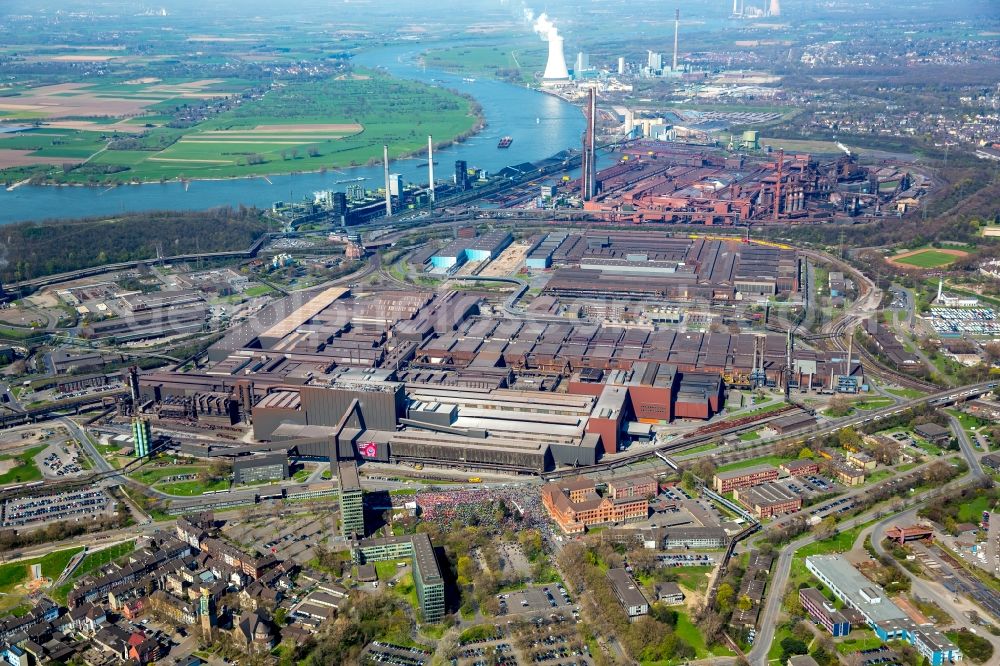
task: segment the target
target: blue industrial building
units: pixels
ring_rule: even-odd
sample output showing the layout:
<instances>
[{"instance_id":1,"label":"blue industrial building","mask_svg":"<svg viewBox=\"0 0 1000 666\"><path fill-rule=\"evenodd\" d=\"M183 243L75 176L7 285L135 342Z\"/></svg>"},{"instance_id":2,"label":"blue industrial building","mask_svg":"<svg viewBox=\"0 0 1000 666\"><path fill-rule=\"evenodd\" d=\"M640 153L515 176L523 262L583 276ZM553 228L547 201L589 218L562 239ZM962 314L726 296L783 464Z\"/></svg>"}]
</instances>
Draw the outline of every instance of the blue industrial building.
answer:
<instances>
[{"instance_id":1,"label":"blue industrial building","mask_svg":"<svg viewBox=\"0 0 1000 666\"><path fill-rule=\"evenodd\" d=\"M962 651L942 633L932 626L917 625L907 614L888 598L881 587L864 576L841 555L814 555L806 558L806 568L818 579L847 607L855 610L864 618L865 622L882 641L902 640L910 643L934 666L961 661Z\"/></svg>"},{"instance_id":2,"label":"blue industrial building","mask_svg":"<svg viewBox=\"0 0 1000 666\"><path fill-rule=\"evenodd\" d=\"M431 265L433 269L441 269L450 270L458 267L469 261L480 262L495 259L505 249L510 245L513 239L510 233L506 231L491 232L471 239L457 239L431 256Z\"/></svg>"}]
</instances>

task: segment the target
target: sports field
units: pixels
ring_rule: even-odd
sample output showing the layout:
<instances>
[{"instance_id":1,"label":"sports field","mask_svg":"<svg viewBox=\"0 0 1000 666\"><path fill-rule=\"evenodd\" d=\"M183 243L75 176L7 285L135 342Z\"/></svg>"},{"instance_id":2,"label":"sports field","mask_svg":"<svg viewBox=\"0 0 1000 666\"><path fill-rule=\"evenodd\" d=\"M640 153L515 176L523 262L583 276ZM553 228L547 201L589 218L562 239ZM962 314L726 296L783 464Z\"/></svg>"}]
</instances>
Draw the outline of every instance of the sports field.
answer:
<instances>
[{"instance_id":1,"label":"sports field","mask_svg":"<svg viewBox=\"0 0 1000 666\"><path fill-rule=\"evenodd\" d=\"M902 253L889 258L890 263L910 268L938 268L946 266L969 254L961 250L925 248Z\"/></svg>"}]
</instances>

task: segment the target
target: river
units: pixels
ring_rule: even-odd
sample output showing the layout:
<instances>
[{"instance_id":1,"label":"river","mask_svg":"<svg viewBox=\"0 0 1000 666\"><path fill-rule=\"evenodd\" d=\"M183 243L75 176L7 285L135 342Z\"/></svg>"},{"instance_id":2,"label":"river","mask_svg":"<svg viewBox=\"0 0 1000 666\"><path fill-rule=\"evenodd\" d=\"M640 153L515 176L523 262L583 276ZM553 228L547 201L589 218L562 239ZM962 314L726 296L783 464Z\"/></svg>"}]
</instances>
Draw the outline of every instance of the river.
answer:
<instances>
[{"instance_id":1,"label":"river","mask_svg":"<svg viewBox=\"0 0 1000 666\"><path fill-rule=\"evenodd\" d=\"M492 173L508 165L541 160L567 148L579 146L584 126L583 115L578 108L556 97L527 88L489 79L465 80L460 76L444 72L422 69L415 59L428 45L414 44L381 48L355 57L356 65L367 68L382 67L394 75L454 89L472 95L481 105L488 125L481 133L464 142L435 152L435 180L449 179L454 170L454 161L459 159ZM372 189L382 186L383 174L380 166L329 170L325 173L309 173L238 179L124 185L111 188L89 187L21 186L12 190L0 189L0 224L21 221L114 214L146 210L206 209L211 207L244 205L268 207L277 200L299 200L317 190L345 190L348 180L365 177L364 185ZM427 183L426 158L417 157L392 162L390 168L408 181ZM509 149L501 150L495 146L503 135L511 135L515 140Z\"/></svg>"}]
</instances>

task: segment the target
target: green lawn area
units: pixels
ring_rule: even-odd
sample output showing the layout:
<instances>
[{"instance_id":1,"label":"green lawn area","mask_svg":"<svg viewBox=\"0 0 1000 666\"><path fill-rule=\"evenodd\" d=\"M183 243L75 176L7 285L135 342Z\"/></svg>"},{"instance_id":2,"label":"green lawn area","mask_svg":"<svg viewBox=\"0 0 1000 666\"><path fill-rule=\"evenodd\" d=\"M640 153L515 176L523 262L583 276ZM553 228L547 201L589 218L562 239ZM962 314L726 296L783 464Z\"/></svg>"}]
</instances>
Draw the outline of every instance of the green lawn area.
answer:
<instances>
[{"instance_id":1,"label":"green lawn area","mask_svg":"<svg viewBox=\"0 0 1000 666\"><path fill-rule=\"evenodd\" d=\"M685 449L681 452L683 455L700 453L718 448L720 444L716 443L708 443L689 449Z\"/></svg>"},{"instance_id":2,"label":"green lawn area","mask_svg":"<svg viewBox=\"0 0 1000 666\"><path fill-rule=\"evenodd\" d=\"M846 654L860 650L873 649L882 645L883 643L873 631L865 629L866 630L852 630L850 634L842 640L837 641L837 649L839 653Z\"/></svg>"},{"instance_id":3,"label":"green lawn area","mask_svg":"<svg viewBox=\"0 0 1000 666\"><path fill-rule=\"evenodd\" d=\"M702 591L706 590L709 582L708 574L713 570L714 566L687 566L670 569L678 575L678 584L692 591Z\"/></svg>"},{"instance_id":4,"label":"green lawn area","mask_svg":"<svg viewBox=\"0 0 1000 666\"><path fill-rule=\"evenodd\" d=\"M884 397L874 397L870 398L865 398L854 403L853 406L858 409L865 410L872 410L887 407L892 405L895 403L892 399Z\"/></svg>"},{"instance_id":5,"label":"green lawn area","mask_svg":"<svg viewBox=\"0 0 1000 666\"><path fill-rule=\"evenodd\" d=\"M383 584L391 579L404 569L398 565L401 563L406 564L410 564L410 559L401 559L399 560L379 561L374 563L378 578Z\"/></svg>"},{"instance_id":6,"label":"green lawn area","mask_svg":"<svg viewBox=\"0 0 1000 666\"><path fill-rule=\"evenodd\" d=\"M706 644L702 633L697 626L693 624L687 612L680 610L678 613L678 619L676 629L677 635L694 648L697 653L697 659L706 658L710 656L731 656L735 654L734 652L724 645L720 645L709 648Z\"/></svg>"},{"instance_id":7,"label":"green lawn area","mask_svg":"<svg viewBox=\"0 0 1000 666\"><path fill-rule=\"evenodd\" d=\"M901 398L912 399L920 398L927 394L923 392L915 389L907 388L886 388L886 392Z\"/></svg>"},{"instance_id":8,"label":"green lawn area","mask_svg":"<svg viewBox=\"0 0 1000 666\"><path fill-rule=\"evenodd\" d=\"M48 578L55 579L60 575L74 555L83 550L83 546L52 552L41 557L9 563L0 566L0 592L8 593L17 585L29 579L31 565L41 563L42 575Z\"/></svg>"},{"instance_id":9,"label":"green lawn area","mask_svg":"<svg viewBox=\"0 0 1000 666\"><path fill-rule=\"evenodd\" d=\"M135 480L146 485L152 485L164 478L189 474L196 474L204 469L206 466L198 465L165 465L167 466L155 467L147 466L139 471L130 475Z\"/></svg>"},{"instance_id":10,"label":"green lawn area","mask_svg":"<svg viewBox=\"0 0 1000 666\"><path fill-rule=\"evenodd\" d=\"M979 496L970 502L960 504L957 516L957 521L975 523L982 519L982 511L992 510L996 507L991 506L987 497L983 496Z\"/></svg>"},{"instance_id":11,"label":"green lawn area","mask_svg":"<svg viewBox=\"0 0 1000 666\"><path fill-rule=\"evenodd\" d=\"M782 625L776 629L768 654L768 663L778 663L782 653L781 641L791 636L791 632L786 626Z\"/></svg>"},{"instance_id":12,"label":"green lawn area","mask_svg":"<svg viewBox=\"0 0 1000 666\"><path fill-rule=\"evenodd\" d=\"M39 453L44 450L46 445L33 447L18 455L10 455L0 456L0 462L7 461L17 461L17 464L8 471L0 475L0 485L31 482L41 480L43 475L33 461L33 458Z\"/></svg>"},{"instance_id":13,"label":"green lawn area","mask_svg":"<svg viewBox=\"0 0 1000 666\"><path fill-rule=\"evenodd\" d=\"M945 266L955 262L958 257L950 254L933 249L925 249L915 254L902 258L898 259L890 257L894 262L920 268L936 268Z\"/></svg>"},{"instance_id":14,"label":"green lawn area","mask_svg":"<svg viewBox=\"0 0 1000 666\"><path fill-rule=\"evenodd\" d=\"M760 439L759 432L755 430L740 434L739 439L743 441L754 441Z\"/></svg>"},{"instance_id":15,"label":"green lawn area","mask_svg":"<svg viewBox=\"0 0 1000 666\"><path fill-rule=\"evenodd\" d=\"M308 469L302 469L295 472L292 476L293 480L301 483L307 480L312 470Z\"/></svg>"},{"instance_id":16,"label":"green lawn area","mask_svg":"<svg viewBox=\"0 0 1000 666\"><path fill-rule=\"evenodd\" d=\"M229 480L225 479L217 479L219 480L201 481L185 481L157 484L156 489L168 494L182 496L196 496L211 491L225 490L229 488Z\"/></svg>"},{"instance_id":17,"label":"green lawn area","mask_svg":"<svg viewBox=\"0 0 1000 666\"><path fill-rule=\"evenodd\" d=\"M266 285L256 285L245 290L242 295L248 298L263 296L273 292L272 288Z\"/></svg>"},{"instance_id":18,"label":"green lawn area","mask_svg":"<svg viewBox=\"0 0 1000 666\"><path fill-rule=\"evenodd\" d=\"M871 484L877 483L893 475L894 471L892 469L882 468L878 469L866 478L866 483Z\"/></svg>"},{"instance_id":19,"label":"green lawn area","mask_svg":"<svg viewBox=\"0 0 1000 666\"><path fill-rule=\"evenodd\" d=\"M132 552L135 548L135 541L127 541L92 553L88 553L78 567L73 573L74 578L82 577L88 573L99 568Z\"/></svg>"},{"instance_id":20,"label":"green lawn area","mask_svg":"<svg viewBox=\"0 0 1000 666\"><path fill-rule=\"evenodd\" d=\"M738 461L721 466L717 468L716 472L723 472L751 467L759 465L769 464L776 467L782 463L792 460L794 458L774 455L770 455L744 460Z\"/></svg>"}]
</instances>

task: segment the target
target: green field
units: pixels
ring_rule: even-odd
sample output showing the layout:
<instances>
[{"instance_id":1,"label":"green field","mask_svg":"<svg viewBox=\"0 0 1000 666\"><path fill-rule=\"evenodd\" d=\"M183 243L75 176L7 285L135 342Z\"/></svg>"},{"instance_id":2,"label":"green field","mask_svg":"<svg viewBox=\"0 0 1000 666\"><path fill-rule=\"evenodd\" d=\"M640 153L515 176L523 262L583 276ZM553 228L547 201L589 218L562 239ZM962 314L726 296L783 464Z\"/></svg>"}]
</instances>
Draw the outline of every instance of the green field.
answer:
<instances>
[{"instance_id":1,"label":"green field","mask_svg":"<svg viewBox=\"0 0 1000 666\"><path fill-rule=\"evenodd\" d=\"M260 98L236 106L194 126L183 129L135 126L128 133L101 129L33 129L4 139L3 147L31 151L30 156L51 158L52 168L45 170L45 178L52 182L103 184L197 178L230 178L292 173L368 164L381 158L383 144L389 145L391 157L397 158L423 151L427 135L433 135L440 145L470 134L479 122L471 102L455 93L413 81L395 79L376 73L312 81L282 82ZM39 167L17 167L0 173L7 181L38 173ZM179 101L168 97L149 107L164 112L173 111ZM87 165L73 166L88 159Z\"/></svg>"},{"instance_id":2,"label":"green field","mask_svg":"<svg viewBox=\"0 0 1000 666\"><path fill-rule=\"evenodd\" d=\"M22 453L15 456L10 455L0 456L0 462L7 461L17 461L17 464L7 471L6 473L0 474L0 485L31 482L42 479L42 474L32 459L39 453L44 450L44 446L34 447Z\"/></svg>"},{"instance_id":3,"label":"green field","mask_svg":"<svg viewBox=\"0 0 1000 666\"><path fill-rule=\"evenodd\" d=\"M720 466L716 470L716 472L723 472L751 467L759 465L771 465L776 467L782 463L790 460L793 458L773 455L738 461Z\"/></svg>"},{"instance_id":4,"label":"green field","mask_svg":"<svg viewBox=\"0 0 1000 666\"><path fill-rule=\"evenodd\" d=\"M0 565L0 593L9 593L18 585L29 579L30 571L30 566L34 564L41 564L43 577L54 579L60 575L74 555L83 550L82 546L54 552L41 557Z\"/></svg>"},{"instance_id":5,"label":"green field","mask_svg":"<svg viewBox=\"0 0 1000 666\"><path fill-rule=\"evenodd\" d=\"M196 496L211 491L225 490L229 488L229 482L226 478L213 481L186 481L158 484L155 486L157 490L168 494L182 496Z\"/></svg>"},{"instance_id":6,"label":"green field","mask_svg":"<svg viewBox=\"0 0 1000 666\"><path fill-rule=\"evenodd\" d=\"M520 44L497 46L458 46L427 51L422 54L422 59L428 67L467 75L518 78L526 82L533 82L535 73L543 71L547 54L546 47L535 42L527 42Z\"/></svg>"},{"instance_id":7,"label":"green field","mask_svg":"<svg viewBox=\"0 0 1000 666\"><path fill-rule=\"evenodd\" d=\"M78 578L132 552L135 548L135 541L127 541L92 553L88 553L80 564L73 573L73 578Z\"/></svg>"},{"instance_id":8,"label":"green field","mask_svg":"<svg viewBox=\"0 0 1000 666\"><path fill-rule=\"evenodd\" d=\"M131 475L132 478L146 485L151 485L165 478L170 477L189 474L196 474L204 469L204 466L184 465L167 465L169 466L146 468Z\"/></svg>"},{"instance_id":9,"label":"green field","mask_svg":"<svg viewBox=\"0 0 1000 666\"><path fill-rule=\"evenodd\" d=\"M932 249L925 249L915 254L901 258L891 258L894 262L920 268L936 268L946 266L956 261L958 257L947 253Z\"/></svg>"}]
</instances>

